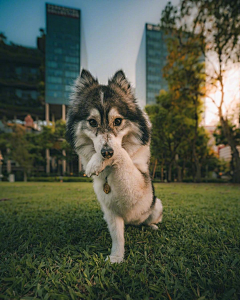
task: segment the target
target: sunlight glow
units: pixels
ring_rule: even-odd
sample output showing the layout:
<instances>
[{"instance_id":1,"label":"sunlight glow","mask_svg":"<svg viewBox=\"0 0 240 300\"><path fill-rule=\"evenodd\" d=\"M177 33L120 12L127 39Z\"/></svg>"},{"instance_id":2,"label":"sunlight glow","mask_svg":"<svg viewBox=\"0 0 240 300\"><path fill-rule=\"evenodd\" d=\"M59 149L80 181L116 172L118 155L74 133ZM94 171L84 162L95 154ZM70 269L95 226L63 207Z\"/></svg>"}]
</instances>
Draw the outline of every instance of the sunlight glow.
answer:
<instances>
[{"instance_id":1,"label":"sunlight glow","mask_svg":"<svg viewBox=\"0 0 240 300\"><path fill-rule=\"evenodd\" d=\"M224 77L224 92L225 94L223 108L223 113L228 115L233 121L236 125L240 125L239 124L240 102L240 66L239 66L227 71ZM218 115L218 111L216 106L210 98L206 98L205 103L205 125L216 125L219 119ZM217 105L219 105L221 100L221 95L220 86L216 89L211 91L210 97L213 98Z\"/></svg>"}]
</instances>

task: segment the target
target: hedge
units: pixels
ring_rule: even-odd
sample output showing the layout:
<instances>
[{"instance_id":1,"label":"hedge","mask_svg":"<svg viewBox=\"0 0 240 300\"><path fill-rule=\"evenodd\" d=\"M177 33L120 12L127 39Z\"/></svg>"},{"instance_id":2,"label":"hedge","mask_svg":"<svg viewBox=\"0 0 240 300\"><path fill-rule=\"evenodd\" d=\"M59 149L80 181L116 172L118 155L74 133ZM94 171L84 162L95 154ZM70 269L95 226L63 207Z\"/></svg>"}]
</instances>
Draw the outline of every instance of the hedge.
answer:
<instances>
[{"instance_id":1,"label":"hedge","mask_svg":"<svg viewBox=\"0 0 240 300\"><path fill-rule=\"evenodd\" d=\"M67 177L58 176L54 177L32 177L28 178L28 181L33 182L60 182L62 180L64 182L92 182L92 178L84 177Z\"/></svg>"}]
</instances>

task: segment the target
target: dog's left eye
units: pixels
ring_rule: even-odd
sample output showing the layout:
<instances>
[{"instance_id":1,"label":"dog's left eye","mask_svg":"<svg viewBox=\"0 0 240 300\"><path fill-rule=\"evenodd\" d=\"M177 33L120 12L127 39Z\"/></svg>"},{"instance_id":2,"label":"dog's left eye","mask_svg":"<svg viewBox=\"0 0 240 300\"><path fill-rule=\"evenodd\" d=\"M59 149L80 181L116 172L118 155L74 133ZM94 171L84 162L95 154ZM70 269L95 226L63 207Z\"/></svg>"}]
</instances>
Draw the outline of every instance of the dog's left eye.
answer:
<instances>
[{"instance_id":1,"label":"dog's left eye","mask_svg":"<svg viewBox=\"0 0 240 300\"><path fill-rule=\"evenodd\" d=\"M114 121L114 126L120 126L122 122L122 119L120 118L116 118Z\"/></svg>"},{"instance_id":2,"label":"dog's left eye","mask_svg":"<svg viewBox=\"0 0 240 300\"><path fill-rule=\"evenodd\" d=\"M90 126L93 127L97 127L98 125L97 121L94 119L90 119L89 122Z\"/></svg>"}]
</instances>

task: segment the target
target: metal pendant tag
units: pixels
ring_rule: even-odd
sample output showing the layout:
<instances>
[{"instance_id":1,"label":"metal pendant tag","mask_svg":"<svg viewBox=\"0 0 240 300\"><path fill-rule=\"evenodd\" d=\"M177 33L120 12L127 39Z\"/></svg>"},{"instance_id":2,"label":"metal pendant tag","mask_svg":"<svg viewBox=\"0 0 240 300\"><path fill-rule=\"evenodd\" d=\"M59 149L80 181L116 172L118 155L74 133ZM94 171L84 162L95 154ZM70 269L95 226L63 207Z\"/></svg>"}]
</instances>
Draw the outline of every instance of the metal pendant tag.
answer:
<instances>
[{"instance_id":1,"label":"metal pendant tag","mask_svg":"<svg viewBox=\"0 0 240 300\"><path fill-rule=\"evenodd\" d=\"M107 194L111 192L111 188L107 182L106 182L103 187L103 191Z\"/></svg>"}]
</instances>

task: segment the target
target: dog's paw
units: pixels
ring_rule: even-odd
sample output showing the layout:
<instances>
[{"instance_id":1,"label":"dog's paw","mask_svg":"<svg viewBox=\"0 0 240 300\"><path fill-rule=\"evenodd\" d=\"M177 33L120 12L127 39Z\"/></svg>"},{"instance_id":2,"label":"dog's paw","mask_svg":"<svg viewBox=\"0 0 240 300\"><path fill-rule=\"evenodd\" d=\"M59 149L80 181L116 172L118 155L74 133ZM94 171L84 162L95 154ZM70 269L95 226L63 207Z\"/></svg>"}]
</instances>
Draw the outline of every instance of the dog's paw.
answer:
<instances>
[{"instance_id":1,"label":"dog's paw","mask_svg":"<svg viewBox=\"0 0 240 300\"><path fill-rule=\"evenodd\" d=\"M115 263L119 263L123 262L123 257L115 256L110 255L109 257L108 255L105 261L110 260L110 262L111 264Z\"/></svg>"},{"instance_id":2,"label":"dog's paw","mask_svg":"<svg viewBox=\"0 0 240 300\"><path fill-rule=\"evenodd\" d=\"M158 230L158 226L155 224L150 224L149 227L154 230Z\"/></svg>"},{"instance_id":3,"label":"dog's paw","mask_svg":"<svg viewBox=\"0 0 240 300\"><path fill-rule=\"evenodd\" d=\"M100 161L92 161L90 160L86 167L86 168L85 172L88 177L91 177L92 175L96 175L98 176L101 171L101 166L102 162Z\"/></svg>"}]
</instances>

